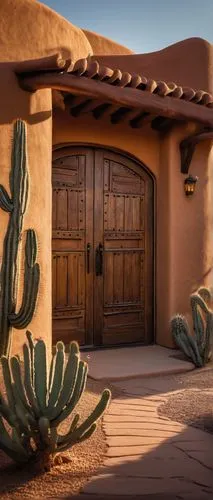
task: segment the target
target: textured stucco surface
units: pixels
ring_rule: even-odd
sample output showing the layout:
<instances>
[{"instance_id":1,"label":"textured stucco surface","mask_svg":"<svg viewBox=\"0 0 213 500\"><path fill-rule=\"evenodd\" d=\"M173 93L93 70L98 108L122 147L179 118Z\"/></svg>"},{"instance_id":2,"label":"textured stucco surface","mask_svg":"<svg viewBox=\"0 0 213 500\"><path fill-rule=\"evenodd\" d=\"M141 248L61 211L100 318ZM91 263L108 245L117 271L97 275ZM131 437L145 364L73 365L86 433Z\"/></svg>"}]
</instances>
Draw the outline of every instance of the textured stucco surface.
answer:
<instances>
[{"instance_id":1,"label":"textured stucco surface","mask_svg":"<svg viewBox=\"0 0 213 500\"><path fill-rule=\"evenodd\" d=\"M113 41L101 35L94 32L83 29L82 31L83 31L89 41L90 44L92 48L95 55L120 55L133 54L133 51L128 48Z\"/></svg>"},{"instance_id":2,"label":"textured stucco surface","mask_svg":"<svg viewBox=\"0 0 213 500\"><path fill-rule=\"evenodd\" d=\"M118 68L123 71L134 72L156 80L163 80L169 82L173 81L178 85L191 87L195 89L201 89L212 93L213 89L213 66L212 62L213 54L213 45L201 38L190 38L174 44L159 51L144 54L120 55L111 56L107 55L98 55L98 60L104 64L114 68Z\"/></svg>"},{"instance_id":3,"label":"textured stucco surface","mask_svg":"<svg viewBox=\"0 0 213 500\"><path fill-rule=\"evenodd\" d=\"M51 203L52 109L51 91L43 90L30 94L20 89L13 71L14 64L25 59L44 57L60 51L64 57L71 57L74 61L91 55L109 66L133 73L140 73L157 80L174 81L179 84L212 91L212 46L204 40L196 38L183 41L155 53L137 55L116 43L98 35L81 30L36 0L2 0L0 4L0 97L1 103L0 136L1 151L0 162L0 183L8 188L12 131L12 122L18 118L25 119L28 125L28 144L30 183L30 195L23 228L34 227L38 237L38 261L41 267L41 282L36 312L30 328L36 337L45 337L50 345L51 337ZM64 112L57 110L54 114L53 143L90 143L118 149L133 155L145 164L156 179L156 299L157 309L156 322L157 340L160 344L170 346L169 318L176 312L189 314L189 293L202 283L212 284L212 270L213 218L212 209L213 203L212 154L209 141L197 146L190 169L191 173L199 177L196 193L190 200L186 198L183 191L184 176L180 174L179 141L195 130L193 123L187 127L177 127L165 138L145 128L132 130L124 124L112 126L109 119L97 121L89 117L71 118ZM2 253L2 245L7 223L7 214L1 213L0 240L0 260ZM13 352L18 352L23 341L23 334L14 330Z\"/></svg>"},{"instance_id":4,"label":"textured stucco surface","mask_svg":"<svg viewBox=\"0 0 213 500\"><path fill-rule=\"evenodd\" d=\"M169 325L170 317L178 312L185 314L190 319L190 310L189 295L202 284L211 285L213 281L213 256L212 251L213 215L210 209L213 194L212 189L213 184L212 161L210 153L210 142L206 142L198 146L191 165L191 173L198 176L199 180L194 196L190 199L185 196L183 186L185 177L180 172L180 163L179 142L185 137L196 131L195 125L179 126L173 129L167 137L163 138L145 128L133 130L126 125L111 126L109 118L99 122L90 117L80 117L76 119L60 110L55 110L53 122L53 145L78 143L101 145L110 148L117 148L132 155L146 166L154 176L156 192L155 209L156 218L155 222L156 230L155 255L156 307L156 341L162 346L173 347Z\"/></svg>"}]
</instances>

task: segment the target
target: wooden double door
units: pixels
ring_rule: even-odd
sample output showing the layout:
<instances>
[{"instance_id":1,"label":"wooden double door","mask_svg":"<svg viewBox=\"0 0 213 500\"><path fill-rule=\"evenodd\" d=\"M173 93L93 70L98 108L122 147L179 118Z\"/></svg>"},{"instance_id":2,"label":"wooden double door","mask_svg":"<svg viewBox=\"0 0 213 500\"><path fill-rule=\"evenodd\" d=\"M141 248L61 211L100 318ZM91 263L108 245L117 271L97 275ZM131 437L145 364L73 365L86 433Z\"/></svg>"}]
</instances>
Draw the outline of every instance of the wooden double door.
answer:
<instances>
[{"instance_id":1,"label":"wooden double door","mask_svg":"<svg viewBox=\"0 0 213 500\"><path fill-rule=\"evenodd\" d=\"M118 345L124 343L150 343L153 339L153 182L145 170L135 162L122 155L102 149L79 147L67 147L53 152L52 186L53 190L53 215L52 252L53 266L52 277L53 299L53 343L60 339L67 343L74 339L82 346Z\"/></svg>"}]
</instances>

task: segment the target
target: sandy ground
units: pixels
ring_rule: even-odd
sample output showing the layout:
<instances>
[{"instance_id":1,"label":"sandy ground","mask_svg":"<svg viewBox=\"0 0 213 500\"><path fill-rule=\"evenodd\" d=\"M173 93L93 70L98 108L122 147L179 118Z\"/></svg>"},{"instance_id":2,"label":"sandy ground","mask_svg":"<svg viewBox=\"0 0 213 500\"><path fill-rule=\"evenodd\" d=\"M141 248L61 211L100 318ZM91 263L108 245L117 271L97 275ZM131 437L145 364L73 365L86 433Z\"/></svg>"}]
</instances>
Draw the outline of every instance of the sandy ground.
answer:
<instances>
[{"instance_id":1,"label":"sandy ground","mask_svg":"<svg viewBox=\"0 0 213 500\"><path fill-rule=\"evenodd\" d=\"M97 429L93 436L84 442L73 447L72 451L66 453L66 456L72 460L59 466L55 466L53 471L37 475L33 471L26 468L20 470L0 449L0 498L6 500L48 498L65 498L78 492L99 467L103 461L107 446L102 428L100 420ZM81 420L84 420L96 405L104 388L107 387L111 389L113 398L121 393L106 382L98 382L88 378L86 390L78 406L78 410L81 416ZM68 426L69 421L67 418L60 430L65 433Z\"/></svg>"},{"instance_id":2,"label":"sandy ground","mask_svg":"<svg viewBox=\"0 0 213 500\"><path fill-rule=\"evenodd\" d=\"M213 364L211 361L211 366L203 369L195 370L191 372L174 377L174 390L180 391L169 396L167 402L162 405L158 410L160 414L168 417L175 421L193 426L199 428L208 432L213 433Z\"/></svg>"}]
</instances>

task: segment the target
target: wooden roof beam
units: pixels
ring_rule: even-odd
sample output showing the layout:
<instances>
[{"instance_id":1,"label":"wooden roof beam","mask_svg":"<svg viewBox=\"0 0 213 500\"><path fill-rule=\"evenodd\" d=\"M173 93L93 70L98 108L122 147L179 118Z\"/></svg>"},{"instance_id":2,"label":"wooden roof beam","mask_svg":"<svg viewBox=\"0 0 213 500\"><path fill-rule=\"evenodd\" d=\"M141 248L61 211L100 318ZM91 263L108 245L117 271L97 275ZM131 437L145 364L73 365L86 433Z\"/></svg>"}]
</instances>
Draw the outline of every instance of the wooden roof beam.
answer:
<instances>
[{"instance_id":1,"label":"wooden roof beam","mask_svg":"<svg viewBox=\"0 0 213 500\"><path fill-rule=\"evenodd\" d=\"M211 130L200 132L199 134L195 134L186 138L180 143L181 165L181 172L184 174L188 174L189 169L192 158L197 144L205 140L213 140L213 127Z\"/></svg>"},{"instance_id":2,"label":"wooden roof beam","mask_svg":"<svg viewBox=\"0 0 213 500\"><path fill-rule=\"evenodd\" d=\"M162 116L158 116L153 119L151 123L151 128L159 132L165 133L169 131L174 125L174 120L170 119L171 118L166 118Z\"/></svg>"},{"instance_id":3,"label":"wooden roof beam","mask_svg":"<svg viewBox=\"0 0 213 500\"><path fill-rule=\"evenodd\" d=\"M60 53L56 53L56 54L38 59L29 60L18 62L15 67L14 70L17 75L22 75L27 74L31 72L40 72L57 71L59 72L67 70L71 64L71 59L64 59Z\"/></svg>"},{"instance_id":4,"label":"wooden roof beam","mask_svg":"<svg viewBox=\"0 0 213 500\"><path fill-rule=\"evenodd\" d=\"M78 95L84 96L89 99L100 99L110 104L116 104L121 107L127 107L136 108L144 112L148 112L157 116L163 116L174 120L195 121L203 124L209 127L213 127L213 109L209 105L204 106L167 96L161 96L140 90L128 87L116 87L106 83L82 77L78 77L68 73L52 73L47 73L24 76L20 77L20 86L24 89L31 92L41 89L50 88L67 92L74 93Z\"/></svg>"},{"instance_id":5,"label":"wooden roof beam","mask_svg":"<svg viewBox=\"0 0 213 500\"><path fill-rule=\"evenodd\" d=\"M118 109L111 114L111 118L110 119L112 124L117 124L123 121L126 117L127 116L132 112L132 108L120 107Z\"/></svg>"},{"instance_id":6,"label":"wooden roof beam","mask_svg":"<svg viewBox=\"0 0 213 500\"><path fill-rule=\"evenodd\" d=\"M147 121L147 119L149 123L150 121L150 113L148 112L142 112L132 119L131 119L129 123L132 128L139 128L143 126Z\"/></svg>"}]
</instances>

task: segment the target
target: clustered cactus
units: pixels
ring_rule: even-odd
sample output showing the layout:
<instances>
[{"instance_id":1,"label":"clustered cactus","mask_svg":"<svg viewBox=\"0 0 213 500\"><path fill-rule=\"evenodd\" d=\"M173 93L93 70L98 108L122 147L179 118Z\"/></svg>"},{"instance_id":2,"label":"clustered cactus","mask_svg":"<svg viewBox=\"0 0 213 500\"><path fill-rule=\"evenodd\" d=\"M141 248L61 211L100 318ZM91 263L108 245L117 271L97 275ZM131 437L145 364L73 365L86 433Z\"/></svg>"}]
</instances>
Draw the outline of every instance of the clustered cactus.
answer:
<instances>
[{"instance_id":1,"label":"clustered cactus","mask_svg":"<svg viewBox=\"0 0 213 500\"><path fill-rule=\"evenodd\" d=\"M18 249L22 234L23 219L27 203L29 186L27 166L26 143L26 127L25 122L21 120L17 120L14 125L12 154L11 159L10 184L11 198L2 185L0 185L0 207L9 214L9 220L4 242L1 272L0 311L0 356L9 354L11 342L11 328L22 329L29 325L33 315L35 308L38 291L40 272L39 266L36 262L37 246L35 233L33 229L26 230L24 285L22 303L18 312L16 312L17 280L18 256Z\"/></svg>"},{"instance_id":2,"label":"clustered cactus","mask_svg":"<svg viewBox=\"0 0 213 500\"><path fill-rule=\"evenodd\" d=\"M184 353L187 357L192 360L196 367L202 367L208 362L211 356L211 344L213 336L213 312L209 306L211 299L211 293L207 288L203 287L198 289L197 293L191 295L190 300L192 312L194 335L190 335L189 326L185 317L178 314L171 319L171 327L172 335L176 344Z\"/></svg>"},{"instance_id":3,"label":"clustered cactus","mask_svg":"<svg viewBox=\"0 0 213 500\"><path fill-rule=\"evenodd\" d=\"M84 391L87 377L88 367L86 362L80 360L79 348L77 342L71 342L67 361L66 363L64 344L59 341L56 346L56 353L52 357L50 369L48 369L45 341L39 339L35 344L29 330L27 334L28 344L23 345L24 365L23 374L19 356L14 356L9 359L5 356L1 357L2 368L7 399L0 393L0 448L15 461L21 464L31 461L37 462L43 469L48 470L53 462L53 457L57 454L90 437L96 429L96 422L101 417L109 402L111 395L109 389L104 390L96 407L84 422L79 424L80 415L76 412L73 417L68 432L62 436L57 430L58 425L73 412Z\"/></svg>"}]
</instances>

